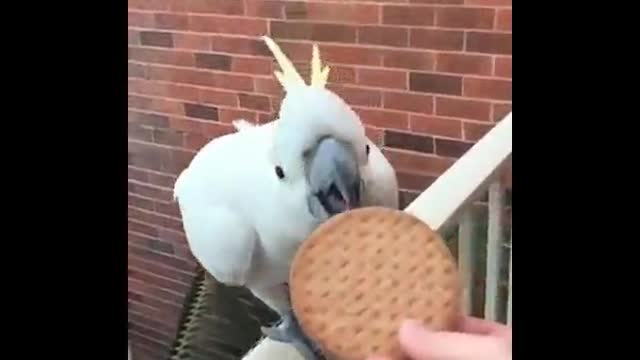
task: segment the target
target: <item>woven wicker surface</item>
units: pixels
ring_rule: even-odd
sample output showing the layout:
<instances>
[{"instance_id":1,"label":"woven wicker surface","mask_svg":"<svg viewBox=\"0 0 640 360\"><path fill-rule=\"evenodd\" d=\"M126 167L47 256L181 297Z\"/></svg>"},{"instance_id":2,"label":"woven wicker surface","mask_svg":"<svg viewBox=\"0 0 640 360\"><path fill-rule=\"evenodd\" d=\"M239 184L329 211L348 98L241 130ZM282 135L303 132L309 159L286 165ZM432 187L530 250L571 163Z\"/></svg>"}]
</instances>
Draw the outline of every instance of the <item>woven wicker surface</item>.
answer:
<instances>
[{"instance_id":1,"label":"woven wicker surface","mask_svg":"<svg viewBox=\"0 0 640 360\"><path fill-rule=\"evenodd\" d=\"M178 334L171 360L231 360L240 359L261 338L260 325L269 325L278 319L276 315L261 302L254 297L246 288L224 286L210 276L199 274L195 281L195 293L187 307L181 329Z\"/></svg>"}]
</instances>

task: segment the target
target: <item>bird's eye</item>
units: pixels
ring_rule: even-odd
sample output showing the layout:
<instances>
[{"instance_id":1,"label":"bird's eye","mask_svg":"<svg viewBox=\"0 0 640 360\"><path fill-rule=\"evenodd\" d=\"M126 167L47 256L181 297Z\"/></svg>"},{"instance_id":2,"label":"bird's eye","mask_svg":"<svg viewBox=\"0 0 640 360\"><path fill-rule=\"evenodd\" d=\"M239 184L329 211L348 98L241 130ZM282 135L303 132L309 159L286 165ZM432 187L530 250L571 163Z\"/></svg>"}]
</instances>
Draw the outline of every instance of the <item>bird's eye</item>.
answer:
<instances>
[{"instance_id":1,"label":"bird's eye","mask_svg":"<svg viewBox=\"0 0 640 360\"><path fill-rule=\"evenodd\" d=\"M285 175L281 167L280 166L276 166L275 168L275 172L279 179L283 179Z\"/></svg>"},{"instance_id":2,"label":"bird's eye","mask_svg":"<svg viewBox=\"0 0 640 360\"><path fill-rule=\"evenodd\" d=\"M365 148L366 152L366 155L369 155L370 151L370 146L367 144Z\"/></svg>"}]
</instances>

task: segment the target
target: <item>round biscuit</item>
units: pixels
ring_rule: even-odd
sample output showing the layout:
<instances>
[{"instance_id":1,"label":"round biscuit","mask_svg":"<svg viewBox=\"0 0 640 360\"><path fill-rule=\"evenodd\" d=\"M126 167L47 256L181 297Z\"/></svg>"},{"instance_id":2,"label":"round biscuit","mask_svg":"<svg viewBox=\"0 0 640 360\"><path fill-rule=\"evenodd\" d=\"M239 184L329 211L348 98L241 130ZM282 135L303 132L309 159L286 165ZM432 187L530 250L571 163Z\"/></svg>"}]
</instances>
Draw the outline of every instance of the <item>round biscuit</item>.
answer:
<instances>
[{"instance_id":1,"label":"round biscuit","mask_svg":"<svg viewBox=\"0 0 640 360\"><path fill-rule=\"evenodd\" d=\"M343 360L363 360L372 355L384 355L399 359L402 355L397 338L397 332L402 321L409 318L418 320L432 329L451 329L460 311L460 287L455 260L441 237L418 218L403 211L379 207L367 207L336 215L317 228L299 249L292 263L289 284L293 309L304 332L319 345L328 357Z\"/></svg>"}]
</instances>

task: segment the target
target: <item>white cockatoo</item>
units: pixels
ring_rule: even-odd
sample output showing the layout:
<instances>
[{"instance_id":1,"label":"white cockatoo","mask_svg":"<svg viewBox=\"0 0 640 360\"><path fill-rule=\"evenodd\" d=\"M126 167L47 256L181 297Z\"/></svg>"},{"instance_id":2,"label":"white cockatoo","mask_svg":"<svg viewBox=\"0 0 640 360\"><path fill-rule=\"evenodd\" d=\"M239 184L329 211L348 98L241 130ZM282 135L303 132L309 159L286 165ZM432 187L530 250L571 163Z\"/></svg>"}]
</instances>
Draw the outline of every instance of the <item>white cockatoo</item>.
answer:
<instances>
[{"instance_id":1,"label":"white cockatoo","mask_svg":"<svg viewBox=\"0 0 640 360\"><path fill-rule=\"evenodd\" d=\"M299 246L317 226L333 215L361 206L381 206L398 208L398 190L395 172L378 147L366 137L364 128L357 114L336 94L325 88L330 68L321 66L317 45L313 49L311 83L307 85L281 50L269 37L263 37L282 70L274 73L287 92L280 107L278 119L263 125L254 125L241 121L234 122L238 132L213 139L196 154L187 168L179 175L174 186L174 195L178 203L188 244L194 256L204 269L219 281L227 285L246 286L254 295L281 315L283 321L279 326L264 330L269 337L293 343L306 358L314 358L310 343L300 331L291 311L287 286L290 262Z\"/></svg>"}]
</instances>

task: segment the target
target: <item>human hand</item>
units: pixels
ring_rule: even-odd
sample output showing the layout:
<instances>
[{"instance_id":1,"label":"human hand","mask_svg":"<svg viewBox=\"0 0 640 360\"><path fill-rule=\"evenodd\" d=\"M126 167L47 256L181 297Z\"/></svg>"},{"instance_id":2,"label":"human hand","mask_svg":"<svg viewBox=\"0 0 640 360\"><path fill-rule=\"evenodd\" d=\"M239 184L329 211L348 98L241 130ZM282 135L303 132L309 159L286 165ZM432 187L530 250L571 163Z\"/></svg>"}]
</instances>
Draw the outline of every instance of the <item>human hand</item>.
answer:
<instances>
[{"instance_id":1,"label":"human hand","mask_svg":"<svg viewBox=\"0 0 640 360\"><path fill-rule=\"evenodd\" d=\"M512 356L511 347L511 328L498 323L471 317L463 317L460 321L458 327L455 332L445 331L430 331L416 321L408 320L403 323L399 331L399 341L403 350L410 360L511 360ZM392 360L382 357L372 357L367 360Z\"/></svg>"}]
</instances>

